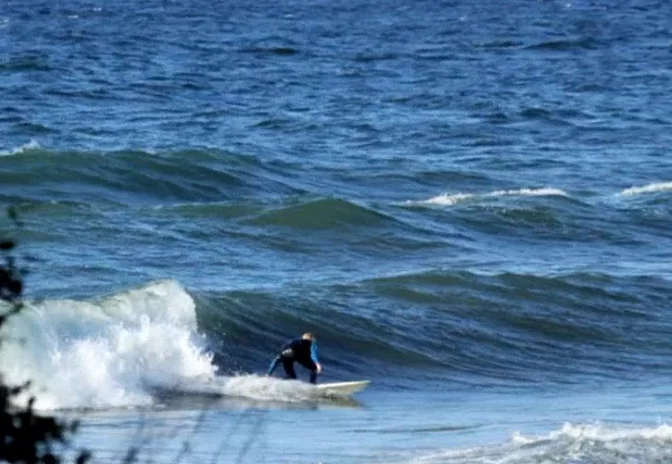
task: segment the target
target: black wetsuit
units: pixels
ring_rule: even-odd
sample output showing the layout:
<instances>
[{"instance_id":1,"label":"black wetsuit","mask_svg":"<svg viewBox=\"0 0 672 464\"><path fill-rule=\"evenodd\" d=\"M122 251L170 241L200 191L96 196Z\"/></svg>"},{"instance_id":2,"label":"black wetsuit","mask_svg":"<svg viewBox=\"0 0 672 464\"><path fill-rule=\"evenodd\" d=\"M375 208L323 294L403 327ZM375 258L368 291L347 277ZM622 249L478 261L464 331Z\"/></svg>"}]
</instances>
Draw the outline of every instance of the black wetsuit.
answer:
<instances>
[{"instance_id":1,"label":"black wetsuit","mask_svg":"<svg viewBox=\"0 0 672 464\"><path fill-rule=\"evenodd\" d=\"M268 375L271 375L279 363L281 362L288 378L296 379L297 377L294 367L294 361L298 363L311 371L310 382L314 384L317 378L317 364L319 364L317 342L314 340L310 340L301 338L297 338L287 343L281 348L281 352L273 361L268 371Z\"/></svg>"}]
</instances>

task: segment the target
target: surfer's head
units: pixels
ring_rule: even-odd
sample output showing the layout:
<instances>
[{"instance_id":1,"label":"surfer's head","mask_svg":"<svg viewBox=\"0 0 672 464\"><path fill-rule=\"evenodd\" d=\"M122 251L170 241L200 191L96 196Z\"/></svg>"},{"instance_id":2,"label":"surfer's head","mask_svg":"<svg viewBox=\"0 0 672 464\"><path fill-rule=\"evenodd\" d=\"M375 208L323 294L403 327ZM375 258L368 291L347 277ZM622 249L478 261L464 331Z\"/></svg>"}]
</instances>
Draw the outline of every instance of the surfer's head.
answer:
<instances>
[{"instance_id":1,"label":"surfer's head","mask_svg":"<svg viewBox=\"0 0 672 464\"><path fill-rule=\"evenodd\" d=\"M302 338L306 340L311 340L311 341L315 339L316 338L313 333L308 332L303 334Z\"/></svg>"}]
</instances>

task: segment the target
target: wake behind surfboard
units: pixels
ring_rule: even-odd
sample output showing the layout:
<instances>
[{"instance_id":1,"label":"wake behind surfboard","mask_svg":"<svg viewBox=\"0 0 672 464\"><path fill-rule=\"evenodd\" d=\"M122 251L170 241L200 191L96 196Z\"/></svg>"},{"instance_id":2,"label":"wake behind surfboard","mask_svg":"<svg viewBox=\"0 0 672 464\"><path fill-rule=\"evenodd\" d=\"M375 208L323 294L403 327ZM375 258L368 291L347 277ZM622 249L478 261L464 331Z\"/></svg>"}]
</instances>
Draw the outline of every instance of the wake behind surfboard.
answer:
<instances>
[{"instance_id":1,"label":"wake behind surfboard","mask_svg":"<svg viewBox=\"0 0 672 464\"><path fill-rule=\"evenodd\" d=\"M316 390L318 391L320 396L327 397L349 397L361 391L367 387L371 380L365 380L363 381L359 381L339 382L319 384L315 386Z\"/></svg>"}]
</instances>

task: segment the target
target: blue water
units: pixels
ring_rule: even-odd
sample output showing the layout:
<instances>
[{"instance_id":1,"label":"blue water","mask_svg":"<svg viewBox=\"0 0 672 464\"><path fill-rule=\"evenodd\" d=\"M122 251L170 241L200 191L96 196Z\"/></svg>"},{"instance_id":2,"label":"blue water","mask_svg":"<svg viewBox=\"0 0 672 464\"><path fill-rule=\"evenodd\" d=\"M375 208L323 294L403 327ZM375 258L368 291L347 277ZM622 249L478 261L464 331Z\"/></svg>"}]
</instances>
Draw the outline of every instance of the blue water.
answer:
<instances>
[{"instance_id":1,"label":"blue water","mask_svg":"<svg viewBox=\"0 0 672 464\"><path fill-rule=\"evenodd\" d=\"M672 99L672 24L666 2L543 1L302 2L102 1L9 1L0 4L0 206L18 208L22 226L1 220L0 233L18 239L20 260L31 268L26 287L28 307L8 328L27 343L5 345L0 352L2 374L13 383L32 379L39 407L83 420L77 441L104 462L120 461L129 445L159 462L188 462L646 463L672 460L670 407L672 210ZM370 378L372 384L352 401L316 401L307 385L261 377L282 341L309 330L318 334L325 382Z\"/></svg>"}]
</instances>

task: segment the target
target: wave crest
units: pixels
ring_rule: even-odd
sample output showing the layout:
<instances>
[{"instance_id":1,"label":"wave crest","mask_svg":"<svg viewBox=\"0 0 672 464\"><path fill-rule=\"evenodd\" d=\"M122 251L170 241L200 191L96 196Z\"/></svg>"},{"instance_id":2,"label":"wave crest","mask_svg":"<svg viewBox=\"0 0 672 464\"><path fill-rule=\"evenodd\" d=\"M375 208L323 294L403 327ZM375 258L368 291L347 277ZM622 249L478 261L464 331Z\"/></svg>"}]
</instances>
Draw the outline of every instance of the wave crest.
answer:
<instances>
[{"instance_id":1,"label":"wave crest","mask_svg":"<svg viewBox=\"0 0 672 464\"><path fill-rule=\"evenodd\" d=\"M37 151L43 148L41 146L37 141L32 140L25 144L15 148L8 151L0 151L0 156L5 156L18 155L24 153Z\"/></svg>"},{"instance_id":2,"label":"wave crest","mask_svg":"<svg viewBox=\"0 0 672 464\"><path fill-rule=\"evenodd\" d=\"M568 195L564 190L553 188L540 188L536 189L524 188L523 189L507 190L499 190L483 194L467 194L463 193L451 194L446 193L423 201L417 202L414 204L424 204L450 206L466 201L472 200L489 199L503 197L523 197L546 196L557 196L568 197Z\"/></svg>"},{"instance_id":3,"label":"wave crest","mask_svg":"<svg viewBox=\"0 0 672 464\"><path fill-rule=\"evenodd\" d=\"M658 182L656 183L652 183L645 186L639 187L632 187L624 190L618 195L623 196L635 196L643 194L655 193L672 190L672 182Z\"/></svg>"},{"instance_id":4,"label":"wave crest","mask_svg":"<svg viewBox=\"0 0 672 464\"><path fill-rule=\"evenodd\" d=\"M651 427L631 425L594 423L595 424L577 424L565 423L562 427L547 434L536 436L527 436L518 432L514 433L509 441L495 446L480 446L463 450L450 450L416 458L412 461L428 464L437 463L468 463L480 464L494 461L516 463L539 462L630 462L635 463L668 462L672 456L668 445L672 439L672 426L664 424Z\"/></svg>"},{"instance_id":5,"label":"wave crest","mask_svg":"<svg viewBox=\"0 0 672 464\"><path fill-rule=\"evenodd\" d=\"M12 335L12 340L24 340L24 343L7 343L1 352L2 370L8 382L15 385L30 380L32 384L31 393L37 394L36 408L45 409L126 407L152 403L152 388L170 386L187 378L213 376L216 370L211 356L205 349L204 339L196 332L196 314L194 301L178 283L173 281L162 281L99 300L84 301L66 300L49 300L31 303L17 316L9 320L8 329Z\"/></svg>"},{"instance_id":6,"label":"wave crest","mask_svg":"<svg viewBox=\"0 0 672 464\"><path fill-rule=\"evenodd\" d=\"M285 226L301 228L323 229L365 225L378 226L388 218L384 215L366 207L341 199L320 199L297 205L285 206L262 214L249 222L259 226Z\"/></svg>"}]
</instances>

